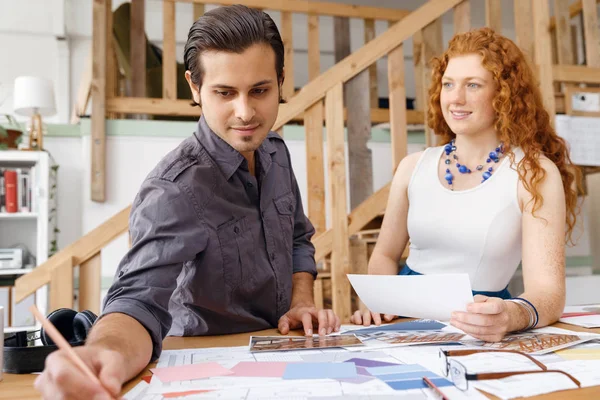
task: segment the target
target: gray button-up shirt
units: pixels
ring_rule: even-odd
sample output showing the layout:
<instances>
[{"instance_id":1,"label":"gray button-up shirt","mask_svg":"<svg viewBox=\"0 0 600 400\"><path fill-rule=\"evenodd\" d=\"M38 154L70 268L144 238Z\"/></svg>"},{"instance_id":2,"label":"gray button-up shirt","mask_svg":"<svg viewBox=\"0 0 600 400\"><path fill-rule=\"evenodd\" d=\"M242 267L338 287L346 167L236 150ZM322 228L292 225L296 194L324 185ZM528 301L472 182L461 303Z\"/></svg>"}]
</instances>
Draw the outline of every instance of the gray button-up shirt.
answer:
<instances>
[{"instance_id":1,"label":"gray button-up shirt","mask_svg":"<svg viewBox=\"0 0 600 400\"><path fill-rule=\"evenodd\" d=\"M280 317L289 310L292 292L292 273L308 272L316 276L314 248L310 240L315 230L304 214L298 187L291 165L289 152L281 137L271 131L256 152L256 178L249 173L247 160L211 130L201 117L196 133L164 157L144 181L132 206L129 224L132 246L119 265L114 282L105 299L103 314L118 312L134 317L149 331L153 342L153 359L160 355L165 335L183 336L224 334L264 329L276 326Z\"/></svg>"}]
</instances>

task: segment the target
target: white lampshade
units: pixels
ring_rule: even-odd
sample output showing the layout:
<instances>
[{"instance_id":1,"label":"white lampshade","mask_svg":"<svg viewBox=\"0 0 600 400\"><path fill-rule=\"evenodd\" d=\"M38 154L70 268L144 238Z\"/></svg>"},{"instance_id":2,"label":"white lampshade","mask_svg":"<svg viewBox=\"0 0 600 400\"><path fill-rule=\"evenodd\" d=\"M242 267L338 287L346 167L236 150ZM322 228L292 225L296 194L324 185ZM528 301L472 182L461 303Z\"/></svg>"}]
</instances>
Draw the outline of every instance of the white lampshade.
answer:
<instances>
[{"instance_id":1,"label":"white lampshade","mask_svg":"<svg viewBox=\"0 0 600 400\"><path fill-rule=\"evenodd\" d=\"M56 109L53 86L51 81L43 78L30 76L22 76L15 79L13 96L14 100L14 109L15 113L26 116L31 116L37 112L44 117L56 114Z\"/></svg>"}]
</instances>

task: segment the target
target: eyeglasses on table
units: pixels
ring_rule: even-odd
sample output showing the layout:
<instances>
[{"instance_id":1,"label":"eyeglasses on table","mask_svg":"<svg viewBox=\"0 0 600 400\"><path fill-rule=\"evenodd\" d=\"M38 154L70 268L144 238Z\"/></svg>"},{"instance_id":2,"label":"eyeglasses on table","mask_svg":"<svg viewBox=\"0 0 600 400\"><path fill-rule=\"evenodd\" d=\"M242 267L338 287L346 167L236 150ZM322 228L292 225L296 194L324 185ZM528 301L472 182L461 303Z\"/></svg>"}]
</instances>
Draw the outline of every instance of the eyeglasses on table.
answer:
<instances>
[{"instance_id":1,"label":"eyeglasses on table","mask_svg":"<svg viewBox=\"0 0 600 400\"><path fill-rule=\"evenodd\" d=\"M445 377L450 376L453 383L459 390L466 391L468 388L468 381L485 380L500 379L512 376L525 374L544 373L551 373L551 372L563 374L573 381L579 387L581 387L580 382L570 374L560 370L549 370L545 365L528 354L517 351L511 350L481 349L461 350L446 350L440 349L439 357L443 364L442 371ZM526 371L496 372L472 374L468 373L464 364L451 357L455 357L471 355L479 353L510 353L522 355L537 365L542 370Z\"/></svg>"}]
</instances>

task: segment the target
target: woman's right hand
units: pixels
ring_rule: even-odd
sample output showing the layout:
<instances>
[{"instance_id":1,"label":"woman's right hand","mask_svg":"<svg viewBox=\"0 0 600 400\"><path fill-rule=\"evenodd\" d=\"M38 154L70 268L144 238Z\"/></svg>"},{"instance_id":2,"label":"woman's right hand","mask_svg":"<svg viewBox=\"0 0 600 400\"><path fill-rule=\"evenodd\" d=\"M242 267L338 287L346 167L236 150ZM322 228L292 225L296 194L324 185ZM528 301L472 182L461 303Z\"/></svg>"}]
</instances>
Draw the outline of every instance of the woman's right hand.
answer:
<instances>
[{"instance_id":1,"label":"woman's right hand","mask_svg":"<svg viewBox=\"0 0 600 400\"><path fill-rule=\"evenodd\" d=\"M378 326L382 324L382 318L381 314L372 312L367 309L363 310L358 310L351 316L350 321L351 323L359 325L370 326L371 322ZM391 322L396 316L389 314L383 314L383 320L386 322Z\"/></svg>"},{"instance_id":2,"label":"woman's right hand","mask_svg":"<svg viewBox=\"0 0 600 400\"><path fill-rule=\"evenodd\" d=\"M73 349L104 385L104 388L92 382L79 367L75 365L63 350L54 351L46 359L44 372L36 379L34 386L42 395L42 399L84 399L88 400L97 399L115 399L119 397L122 384L125 380L123 369L126 361L119 352L98 347L82 346Z\"/></svg>"}]
</instances>

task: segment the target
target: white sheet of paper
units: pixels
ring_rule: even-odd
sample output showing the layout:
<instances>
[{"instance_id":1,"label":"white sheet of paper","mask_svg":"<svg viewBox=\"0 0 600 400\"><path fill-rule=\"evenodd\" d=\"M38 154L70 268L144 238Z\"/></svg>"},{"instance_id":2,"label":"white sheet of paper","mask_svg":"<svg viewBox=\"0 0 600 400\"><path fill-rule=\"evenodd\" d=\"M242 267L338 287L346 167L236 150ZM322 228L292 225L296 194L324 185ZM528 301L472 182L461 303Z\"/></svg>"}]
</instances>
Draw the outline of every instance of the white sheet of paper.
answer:
<instances>
[{"instance_id":1,"label":"white sheet of paper","mask_svg":"<svg viewBox=\"0 0 600 400\"><path fill-rule=\"evenodd\" d=\"M391 276L387 275L361 275L347 274L348 278L359 297L371 311L376 312L401 316L448 321L453 311L466 311L466 304L473 302L473 298L468 274L444 274Z\"/></svg>"}]
</instances>

